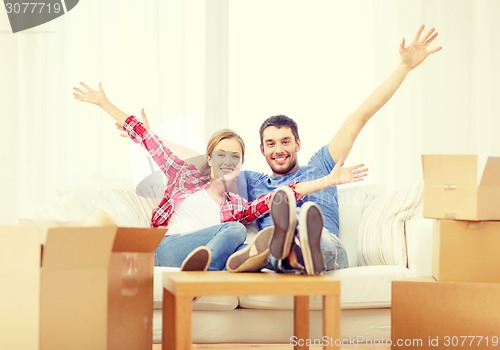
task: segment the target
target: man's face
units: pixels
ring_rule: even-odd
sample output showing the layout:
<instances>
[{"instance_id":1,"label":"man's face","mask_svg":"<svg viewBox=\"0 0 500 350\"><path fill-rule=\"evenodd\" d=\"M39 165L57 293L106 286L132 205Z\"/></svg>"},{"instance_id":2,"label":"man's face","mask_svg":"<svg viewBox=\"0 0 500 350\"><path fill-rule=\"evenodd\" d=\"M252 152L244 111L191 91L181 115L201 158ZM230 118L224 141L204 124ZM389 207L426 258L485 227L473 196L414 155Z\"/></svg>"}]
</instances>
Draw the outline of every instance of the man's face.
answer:
<instances>
[{"instance_id":1,"label":"man's face","mask_svg":"<svg viewBox=\"0 0 500 350\"><path fill-rule=\"evenodd\" d=\"M284 127L278 128L274 126L268 126L263 133L263 143L261 146L261 152L265 157L268 164L271 168L275 176L284 175L296 171L299 167L297 159L297 153L300 149L300 140L296 140L290 128L288 127Z\"/></svg>"}]
</instances>

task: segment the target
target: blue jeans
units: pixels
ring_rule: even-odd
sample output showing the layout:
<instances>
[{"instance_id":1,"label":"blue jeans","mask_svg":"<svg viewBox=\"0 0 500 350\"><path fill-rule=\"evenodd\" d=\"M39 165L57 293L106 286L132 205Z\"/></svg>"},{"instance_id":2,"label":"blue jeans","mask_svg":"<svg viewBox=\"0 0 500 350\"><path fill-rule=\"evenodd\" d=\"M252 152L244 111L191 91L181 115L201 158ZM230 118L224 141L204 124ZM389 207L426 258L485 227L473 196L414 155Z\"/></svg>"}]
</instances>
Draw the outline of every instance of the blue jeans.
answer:
<instances>
[{"instance_id":1,"label":"blue jeans","mask_svg":"<svg viewBox=\"0 0 500 350\"><path fill-rule=\"evenodd\" d=\"M338 237L327 230L323 229L321 240L321 245L326 271L329 271L341 269L349 267L348 256L344 246Z\"/></svg>"},{"instance_id":2,"label":"blue jeans","mask_svg":"<svg viewBox=\"0 0 500 350\"><path fill-rule=\"evenodd\" d=\"M342 243L338 237L330 232L324 228L322 233L321 240L321 248L324 260L325 267L326 271L330 271L335 270L346 268L349 266L348 261L348 256L346 251ZM277 263L277 259L270 255L269 262L266 267L270 269L276 270Z\"/></svg>"},{"instance_id":3,"label":"blue jeans","mask_svg":"<svg viewBox=\"0 0 500 350\"><path fill-rule=\"evenodd\" d=\"M202 246L206 246L212 250L212 259L208 269L211 270L221 270L225 269L227 258L242 246L246 238L247 232L245 226L238 222L227 222L189 233L183 234L166 235L159 244L155 251L155 266L161 266L180 267L185 258L196 248Z\"/></svg>"}]
</instances>

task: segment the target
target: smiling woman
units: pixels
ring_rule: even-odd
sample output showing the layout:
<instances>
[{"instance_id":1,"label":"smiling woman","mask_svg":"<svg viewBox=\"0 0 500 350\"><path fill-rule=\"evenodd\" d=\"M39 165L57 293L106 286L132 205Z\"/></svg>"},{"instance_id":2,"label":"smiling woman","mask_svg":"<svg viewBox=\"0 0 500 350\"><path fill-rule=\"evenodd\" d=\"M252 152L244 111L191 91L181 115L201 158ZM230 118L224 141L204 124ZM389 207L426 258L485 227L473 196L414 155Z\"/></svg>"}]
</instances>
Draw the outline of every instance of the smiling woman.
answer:
<instances>
[{"instance_id":1,"label":"smiling woman","mask_svg":"<svg viewBox=\"0 0 500 350\"><path fill-rule=\"evenodd\" d=\"M229 129L223 129L214 133L209 139L206 150L207 158L207 162L201 169L201 173L208 176L209 174L212 179L222 179L228 181L233 181L239 174L241 170L241 166L244 161L245 149L245 145L243 139L233 131Z\"/></svg>"},{"instance_id":2,"label":"smiling woman","mask_svg":"<svg viewBox=\"0 0 500 350\"><path fill-rule=\"evenodd\" d=\"M197 265L203 269L216 270L224 269L229 256L241 248L246 238L246 229L244 225L253 221L269 212L269 205L272 193L263 194L253 201L248 202L240 196L229 190L240 171L244 156L245 145L241 137L232 130L224 129L214 133L208 142L206 163L200 171L193 165L179 158L154 134L141 122L132 115L128 115L113 104L107 97L101 84L94 90L82 82L80 87L73 87L75 99L97 105L110 115L127 133L132 140L144 147L166 176L166 186L163 198L152 214L151 227L168 227L169 231L160 243L155 252L155 264L159 266L186 267L186 261L196 257L193 253L201 248L209 252L204 257L206 264ZM302 196L294 191L297 200Z\"/></svg>"}]
</instances>

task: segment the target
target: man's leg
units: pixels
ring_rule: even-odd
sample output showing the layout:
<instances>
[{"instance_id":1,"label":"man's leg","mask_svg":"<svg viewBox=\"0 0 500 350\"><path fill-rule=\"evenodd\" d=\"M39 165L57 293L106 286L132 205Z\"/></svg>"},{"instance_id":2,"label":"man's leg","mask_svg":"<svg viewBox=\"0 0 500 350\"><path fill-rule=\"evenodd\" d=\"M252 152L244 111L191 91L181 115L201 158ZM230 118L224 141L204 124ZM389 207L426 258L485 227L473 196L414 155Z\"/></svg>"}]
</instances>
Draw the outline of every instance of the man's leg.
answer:
<instances>
[{"instance_id":1,"label":"man's leg","mask_svg":"<svg viewBox=\"0 0 500 350\"><path fill-rule=\"evenodd\" d=\"M279 243L283 246L285 240L281 239L275 244L275 249L279 254L273 253L273 248L271 251L270 263L266 267L273 269L278 272L315 275L320 274L325 271L325 267L322 254L321 245L321 239L323 227L323 216L321 210L317 204L312 202L306 202L301 208L297 208L286 203L280 203L280 213L286 212L287 216L294 218L290 222L294 226L289 226L286 230L291 243L289 247L278 247ZM276 221L275 214L272 221ZM275 236L271 242L272 247Z\"/></svg>"},{"instance_id":2,"label":"man's leg","mask_svg":"<svg viewBox=\"0 0 500 350\"><path fill-rule=\"evenodd\" d=\"M286 259L280 259L272 255L266 268L273 269L277 272L303 274L319 274L325 271L335 270L348 267L348 259L346 251L339 238L323 227L322 217L319 207L312 203L310 203L297 210L297 217L299 218L292 246Z\"/></svg>"},{"instance_id":3,"label":"man's leg","mask_svg":"<svg viewBox=\"0 0 500 350\"><path fill-rule=\"evenodd\" d=\"M330 271L349 267L348 256L344 246L340 240L337 236L331 233L324 227L321 238L321 248L324 260L325 267L326 271Z\"/></svg>"}]
</instances>

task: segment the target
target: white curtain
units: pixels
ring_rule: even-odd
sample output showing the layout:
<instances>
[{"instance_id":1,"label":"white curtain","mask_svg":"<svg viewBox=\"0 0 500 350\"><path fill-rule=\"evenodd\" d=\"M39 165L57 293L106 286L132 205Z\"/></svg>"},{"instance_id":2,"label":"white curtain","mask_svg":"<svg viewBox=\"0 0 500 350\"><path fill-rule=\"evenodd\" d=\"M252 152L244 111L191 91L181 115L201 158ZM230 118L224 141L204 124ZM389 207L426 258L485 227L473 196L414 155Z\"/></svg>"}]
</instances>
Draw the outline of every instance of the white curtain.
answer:
<instances>
[{"instance_id":1,"label":"white curtain","mask_svg":"<svg viewBox=\"0 0 500 350\"><path fill-rule=\"evenodd\" d=\"M259 150L258 127L265 118L274 114L287 114L298 121L303 145L298 159L304 164L315 150L330 140L342 121L395 67L399 59L398 48L402 36L410 41L420 24L435 26L440 34L436 43L444 49L412 72L395 96L366 127L356 143L348 163L366 162L370 169L369 180L394 190L421 177L420 154L425 153L476 153L483 157L500 154L498 91L500 50L497 44L500 14L500 2L493 0L312 0L185 0L81 0L75 8L58 19L27 31L11 34L7 15L0 9L0 91L2 111L0 222L15 222L17 218L34 215L58 190L75 186L96 175L135 183L150 171L145 155L131 141L121 138L111 119L94 106L72 99L72 87L82 80L94 88L101 81L110 99L128 113L140 114L140 108L145 107L155 130L166 138L203 152L206 136L220 127L231 126L243 136L247 144L247 168L268 171Z\"/></svg>"},{"instance_id":2,"label":"white curtain","mask_svg":"<svg viewBox=\"0 0 500 350\"><path fill-rule=\"evenodd\" d=\"M500 155L500 141L497 135L500 124L499 90L496 86L500 78L498 37L500 26L500 2L492 0L454 0L404 1L398 0L302 1L298 0L262 1L231 1L230 24L230 123L235 129L244 122L246 126L241 131L250 148L249 153L258 153L258 128L263 119L274 114L287 114L298 122L303 146L298 159L304 164L316 150L330 140L342 122L362 101L368 94L394 70L399 60L399 43L404 36L409 43L421 24L435 27L440 35L433 45L442 45L444 50L430 57L411 73L393 98L368 124L358 138L347 164L365 162L370 169L367 181L380 184L391 190L413 183L421 177L421 153L478 153L483 162L487 155ZM265 160L261 157L246 163L250 168L266 168Z\"/></svg>"},{"instance_id":3,"label":"white curtain","mask_svg":"<svg viewBox=\"0 0 500 350\"><path fill-rule=\"evenodd\" d=\"M1 13L1 90L3 113L2 118L3 134L1 151L2 171L2 192L1 221L12 222L19 217L38 216L43 208L59 190L77 187L101 177L137 182L151 171L145 154L129 140L120 137L111 118L94 106L73 99L72 88L82 81L95 88L100 81L111 100L127 113L140 115L140 109L144 106L156 131L175 142L186 143L195 149L204 144L205 36L205 3L196 1L116 1L82 0L73 10L51 22L24 32L11 34L6 13Z\"/></svg>"}]
</instances>

